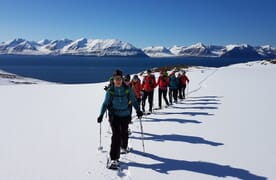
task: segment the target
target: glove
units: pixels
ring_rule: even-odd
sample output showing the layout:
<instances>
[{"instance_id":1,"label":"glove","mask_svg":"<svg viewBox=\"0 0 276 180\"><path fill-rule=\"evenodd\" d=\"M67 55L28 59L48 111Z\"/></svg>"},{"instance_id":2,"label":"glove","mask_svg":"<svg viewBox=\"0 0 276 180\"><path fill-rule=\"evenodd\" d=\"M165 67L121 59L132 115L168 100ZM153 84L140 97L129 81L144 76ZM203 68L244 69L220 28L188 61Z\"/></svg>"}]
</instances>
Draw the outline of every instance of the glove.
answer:
<instances>
[{"instance_id":1,"label":"glove","mask_svg":"<svg viewBox=\"0 0 276 180\"><path fill-rule=\"evenodd\" d=\"M103 115L101 115L97 118L97 122L100 123L101 123L103 119Z\"/></svg>"},{"instance_id":2,"label":"glove","mask_svg":"<svg viewBox=\"0 0 276 180\"><path fill-rule=\"evenodd\" d=\"M140 118L143 116L143 112L139 110L139 111L136 112L136 113L139 119Z\"/></svg>"}]
</instances>

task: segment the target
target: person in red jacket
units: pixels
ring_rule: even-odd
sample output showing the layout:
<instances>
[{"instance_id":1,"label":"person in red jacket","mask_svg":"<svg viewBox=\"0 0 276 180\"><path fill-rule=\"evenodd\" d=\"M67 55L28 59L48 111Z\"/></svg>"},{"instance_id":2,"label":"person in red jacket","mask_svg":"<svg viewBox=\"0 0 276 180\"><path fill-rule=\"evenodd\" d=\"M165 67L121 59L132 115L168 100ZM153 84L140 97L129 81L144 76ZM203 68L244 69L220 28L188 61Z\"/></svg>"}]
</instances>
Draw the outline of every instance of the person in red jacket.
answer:
<instances>
[{"instance_id":1,"label":"person in red jacket","mask_svg":"<svg viewBox=\"0 0 276 180\"><path fill-rule=\"evenodd\" d=\"M135 94L136 99L140 107L141 102L142 92L141 94L142 90L142 86L141 81L137 75L134 75L134 76L131 81L131 86Z\"/></svg>"},{"instance_id":2,"label":"person in red jacket","mask_svg":"<svg viewBox=\"0 0 276 180\"><path fill-rule=\"evenodd\" d=\"M179 80L180 84L179 95L180 99L185 99L185 91L187 83L189 83L190 80L189 79L186 74L186 71L183 71L182 75L181 75Z\"/></svg>"},{"instance_id":3,"label":"person in red jacket","mask_svg":"<svg viewBox=\"0 0 276 180\"><path fill-rule=\"evenodd\" d=\"M144 113L145 111L145 102L148 97L149 109L150 114L152 111L153 104L154 90L155 86L156 88L156 83L155 76L153 75L151 70L147 70L147 74L144 78L142 84L143 91L144 93L142 99L142 109Z\"/></svg>"},{"instance_id":4,"label":"person in red jacket","mask_svg":"<svg viewBox=\"0 0 276 180\"><path fill-rule=\"evenodd\" d=\"M168 107L169 105L169 103L167 97L167 91L169 84L169 79L167 75L162 71L160 71L160 76L158 77L157 84L159 86L158 91L158 97L159 109L163 108L162 107L162 95L165 102Z\"/></svg>"}]
</instances>

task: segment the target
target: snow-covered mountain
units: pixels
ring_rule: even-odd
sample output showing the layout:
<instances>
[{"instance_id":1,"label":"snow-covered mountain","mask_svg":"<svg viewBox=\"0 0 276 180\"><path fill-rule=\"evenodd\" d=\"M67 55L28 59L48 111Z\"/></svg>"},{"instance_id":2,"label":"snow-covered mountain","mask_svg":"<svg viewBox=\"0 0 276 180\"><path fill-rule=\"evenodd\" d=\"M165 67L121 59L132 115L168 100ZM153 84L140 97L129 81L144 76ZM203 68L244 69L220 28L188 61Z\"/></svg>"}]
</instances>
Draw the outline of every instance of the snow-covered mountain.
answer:
<instances>
[{"instance_id":1,"label":"snow-covered mountain","mask_svg":"<svg viewBox=\"0 0 276 180\"><path fill-rule=\"evenodd\" d=\"M4 42L0 44L0 54L22 54L27 55L25 54L34 55L73 55L96 56L146 56L142 50L135 47L129 43L118 40L112 39L101 40L99 39L90 39L82 38L74 41L69 39L57 40L46 40L48 39L37 41L38 42L33 41L29 41L24 39L15 39L10 41Z\"/></svg>"},{"instance_id":2,"label":"snow-covered mountain","mask_svg":"<svg viewBox=\"0 0 276 180\"><path fill-rule=\"evenodd\" d=\"M222 51L221 57L232 57L236 58L241 57L246 57L250 58L261 57L261 53L260 55L255 48L247 44L243 44L239 45L227 45Z\"/></svg>"},{"instance_id":3,"label":"snow-covered mountain","mask_svg":"<svg viewBox=\"0 0 276 180\"><path fill-rule=\"evenodd\" d=\"M262 46L256 47L256 49L258 53L259 54L263 57L275 57L276 52L276 48L274 48L269 45L266 45Z\"/></svg>"},{"instance_id":4,"label":"snow-covered mountain","mask_svg":"<svg viewBox=\"0 0 276 180\"><path fill-rule=\"evenodd\" d=\"M0 53L3 54L32 54L38 51L36 47L36 43L28 41L27 41L23 39L17 38L19 39L16 39L2 43L0 45Z\"/></svg>"},{"instance_id":5,"label":"snow-covered mountain","mask_svg":"<svg viewBox=\"0 0 276 180\"><path fill-rule=\"evenodd\" d=\"M144 53L151 57L168 57L175 56L170 50L163 46L149 46L151 47L147 47L143 49Z\"/></svg>"},{"instance_id":6,"label":"snow-covered mountain","mask_svg":"<svg viewBox=\"0 0 276 180\"><path fill-rule=\"evenodd\" d=\"M199 43L188 46L174 46L170 48L167 48L163 46L152 46L141 49L137 48L129 43L114 39L93 39L81 38L73 41L68 39L58 40L50 40L46 39L38 41L29 41L21 38L1 43L0 44L0 54L46 55L72 55L95 56L139 56L162 57L226 57L237 58L235 57L244 58L276 58L276 49L268 45L254 47L247 44L228 45L224 46L210 45L206 45L202 43Z\"/></svg>"},{"instance_id":7,"label":"snow-covered mountain","mask_svg":"<svg viewBox=\"0 0 276 180\"><path fill-rule=\"evenodd\" d=\"M263 57L267 58L276 57L276 48L274 48L268 45L264 46L262 46L254 47L247 44L235 45L218 46L214 45L205 45L202 43L198 43L187 47L185 46L174 46L168 49L169 50L168 54L172 54L174 56L196 57L226 57L237 58L235 57L244 58L259 58ZM152 56L159 52L158 48L152 47L150 53L144 50L144 51L147 55ZM156 50L156 52L153 51Z\"/></svg>"},{"instance_id":8,"label":"snow-covered mountain","mask_svg":"<svg viewBox=\"0 0 276 180\"><path fill-rule=\"evenodd\" d=\"M194 56L199 57L214 56L211 51L211 48L210 48L202 43L198 43L187 47L181 46L180 47L176 46L172 47L171 49L172 53L178 56Z\"/></svg>"},{"instance_id":9,"label":"snow-covered mountain","mask_svg":"<svg viewBox=\"0 0 276 180\"><path fill-rule=\"evenodd\" d=\"M104 40L98 39L92 40L90 39L82 38L73 42L66 46L61 50L61 54L74 55L79 55L100 56L146 56L143 51L126 42L125 42L118 40L112 39Z\"/></svg>"}]
</instances>

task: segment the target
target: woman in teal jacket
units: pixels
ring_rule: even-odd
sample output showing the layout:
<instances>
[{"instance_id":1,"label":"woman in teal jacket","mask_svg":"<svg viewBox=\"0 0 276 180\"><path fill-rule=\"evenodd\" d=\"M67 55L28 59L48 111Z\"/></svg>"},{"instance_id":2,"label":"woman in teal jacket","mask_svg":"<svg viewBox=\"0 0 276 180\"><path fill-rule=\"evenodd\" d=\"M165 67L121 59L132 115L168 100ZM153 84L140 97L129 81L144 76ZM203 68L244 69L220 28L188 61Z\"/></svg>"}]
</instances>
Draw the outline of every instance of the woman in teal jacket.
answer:
<instances>
[{"instance_id":1,"label":"woman in teal jacket","mask_svg":"<svg viewBox=\"0 0 276 180\"><path fill-rule=\"evenodd\" d=\"M135 97L133 90L125 85L123 83L122 71L116 70L113 74L113 81L114 85L107 89L104 101L102 105L101 111L99 116L97 120L99 124L102 122L103 116L106 110L109 109L109 120L112 131L111 143L110 156L110 163L108 168L113 168L119 165L120 152L120 148L122 148L122 152L127 152L128 142L128 127L131 117L129 106L131 103L136 110L137 115L140 119L143 114L140 109Z\"/></svg>"},{"instance_id":2,"label":"woman in teal jacket","mask_svg":"<svg viewBox=\"0 0 276 180\"><path fill-rule=\"evenodd\" d=\"M174 71L170 74L169 79L169 100L171 105L172 103L172 96L173 98L175 103L177 103L177 98L178 94L177 93L179 84L179 80L177 78L175 74L175 71Z\"/></svg>"}]
</instances>

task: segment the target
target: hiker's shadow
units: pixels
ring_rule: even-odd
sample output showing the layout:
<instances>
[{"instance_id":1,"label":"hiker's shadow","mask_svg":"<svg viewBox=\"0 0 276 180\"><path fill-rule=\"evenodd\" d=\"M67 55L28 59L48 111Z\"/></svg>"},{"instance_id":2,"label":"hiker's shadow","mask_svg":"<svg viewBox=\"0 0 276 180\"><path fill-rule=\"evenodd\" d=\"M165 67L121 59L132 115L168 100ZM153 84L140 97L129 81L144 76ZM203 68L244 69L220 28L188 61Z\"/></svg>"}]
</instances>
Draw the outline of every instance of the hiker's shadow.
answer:
<instances>
[{"instance_id":1,"label":"hiker's shadow","mask_svg":"<svg viewBox=\"0 0 276 180\"><path fill-rule=\"evenodd\" d=\"M201 121L193 120L182 119L174 118L170 118L162 119L147 117L142 117L146 119L147 120L143 121L143 123L146 122L176 122L181 124L190 123L198 124L202 123Z\"/></svg>"},{"instance_id":2,"label":"hiker's shadow","mask_svg":"<svg viewBox=\"0 0 276 180\"><path fill-rule=\"evenodd\" d=\"M210 109L218 109L218 107L210 106L195 106L191 107L174 107L172 108L179 109L195 109L199 110Z\"/></svg>"},{"instance_id":3,"label":"hiker's shadow","mask_svg":"<svg viewBox=\"0 0 276 180\"><path fill-rule=\"evenodd\" d=\"M151 169L155 171L160 173L167 174L171 171L177 171L182 170L195 172L218 177L232 177L236 178L241 179L260 180L267 179L266 177L260 176L250 173L250 171L243 169L232 167L228 165L222 165L214 163L209 162L197 161L189 161L173 159L162 157L152 154L148 153L144 153L133 149L132 153L150 158L153 160L158 161L157 163L147 164L135 162L128 162L127 165L129 166L148 169Z\"/></svg>"},{"instance_id":4,"label":"hiker's shadow","mask_svg":"<svg viewBox=\"0 0 276 180\"><path fill-rule=\"evenodd\" d=\"M224 144L222 143L221 143L205 140L204 138L192 136L179 135L175 134L160 135L149 133L143 133L144 137L144 140L162 141L172 141L181 142L185 142L193 144L204 144L214 146L219 146ZM141 139L140 136L132 136L131 139ZM140 134L140 132L135 131L131 132L135 134Z\"/></svg>"},{"instance_id":5,"label":"hiker's shadow","mask_svg":"<svg viewBox=\"0 0 276 180\"><path fill-rule=\"evenodd\" d=\"M199 116L199 115L204 116L213 116L214 114L207 112L202 112L202 110L214 110L218 109L218 107L214 105L219 105L221 100L222 96L199 96L197 97L189 97L189 98L182 101L179 103L185 105L180 107L177 104L172 106L171 107L175 109L182 109L185 111L183 112L173 112L169 111L169 112L164 111L160 112L155 112L159 115L165 115L178 114L182 115ZM195 112L192 110L199 110L199 112ZM192 111L187 111L187 110L191 110ZM214 106L209 106L212 105Z\"/></svg>"},{"instance_id":6,"label":"hiker's shadow","mask_svg":"<svg viewBox=\"0 0 276 180\"><path fill-rule=\"evenodd\" d=\"M200 96L196 97L190 97L181 102L181 104L194 105L209 105L214 104L212 105L221 104L220 99L224 97L221 96Z\"/></svg>"},{"instance_id":7,"label":"hiker's shadow","mask_svg":"<svg viewBox=\"0 0 276 180\"><path fill-rule=\"evenodd\" d=\"M168 112L162 111L164 112L159 112L155 114L162 115L171 115L176 114L183 115L198 116L211 116L215 115L207 112Z\"/></svg>"}]
</instances>

